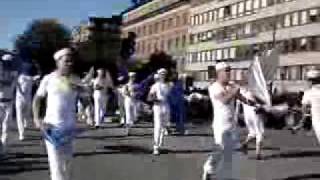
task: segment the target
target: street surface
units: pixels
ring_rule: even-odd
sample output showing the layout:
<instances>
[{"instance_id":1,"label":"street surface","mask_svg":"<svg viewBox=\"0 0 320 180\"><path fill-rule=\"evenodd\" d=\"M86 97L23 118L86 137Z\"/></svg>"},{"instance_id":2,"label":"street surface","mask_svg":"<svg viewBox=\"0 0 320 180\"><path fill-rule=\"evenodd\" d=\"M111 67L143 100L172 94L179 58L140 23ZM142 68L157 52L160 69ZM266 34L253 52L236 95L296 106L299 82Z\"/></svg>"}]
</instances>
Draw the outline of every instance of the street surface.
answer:
<instances>
[{"instance_id":1,"label":"street surface","mask_svg":"<svg viewBox=\"0 0 320 180\"><path fill-rule=\"evenodd\" d=\"M159 156L152 156L152 125L147 123L142 123L130 130L130 136L126 136L127 132L124 128L118 128L116 124L107 124L102 128L98 130L88 129L79 136L75 143L75 158L73 162L74 167L73 172L73 180L201 180L202 165L213 147L213 140L210 125L188 125L189 135L185 136L168 136L165 140L165 151ZM257 161L253 159L254 155L253 149L249 152L249 156L241 156L241 180L310 180L320 179L320 153L319 146L314 135L309 135L303 132L296 135L292 135L286 130L267 130L266 135L264 161ZM17 133L12 129L9 155L4 160L0 161L0 180L49 180L47 157L44 146L40 139L40 135L36 130L28 129L27 138L23 143L18 141ZM242 137L245 137L245 131L242 131Z\"/></svg>"}]
</instances>

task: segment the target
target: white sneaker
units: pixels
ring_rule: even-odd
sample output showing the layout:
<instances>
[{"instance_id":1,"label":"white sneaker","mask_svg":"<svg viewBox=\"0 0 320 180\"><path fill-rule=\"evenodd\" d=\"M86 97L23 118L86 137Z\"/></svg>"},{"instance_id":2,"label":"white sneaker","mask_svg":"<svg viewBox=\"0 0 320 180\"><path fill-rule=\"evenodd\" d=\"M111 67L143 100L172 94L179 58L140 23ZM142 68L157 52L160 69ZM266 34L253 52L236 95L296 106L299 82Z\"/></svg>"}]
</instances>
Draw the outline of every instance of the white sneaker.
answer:
<instances>
[{"instance_id":1,"label":"white sneaker","mask_svg":"<svg viewBox=\"0 0 320 180\"><path fill-rule=\"evenodd\" d=\"M160 155L160 153L158 149L154 149L153 151L153 155Z\"/></svg>"},{"instance_id":2,"label":"white sneaker","mask_svg":"<svg viewBox=\"0 0 320 180\"><path fill-rule=\"evenodd\" d=\"M19 136L19 140L22 141L26 138L23 136Z\"/></svg>"}]
</instances>

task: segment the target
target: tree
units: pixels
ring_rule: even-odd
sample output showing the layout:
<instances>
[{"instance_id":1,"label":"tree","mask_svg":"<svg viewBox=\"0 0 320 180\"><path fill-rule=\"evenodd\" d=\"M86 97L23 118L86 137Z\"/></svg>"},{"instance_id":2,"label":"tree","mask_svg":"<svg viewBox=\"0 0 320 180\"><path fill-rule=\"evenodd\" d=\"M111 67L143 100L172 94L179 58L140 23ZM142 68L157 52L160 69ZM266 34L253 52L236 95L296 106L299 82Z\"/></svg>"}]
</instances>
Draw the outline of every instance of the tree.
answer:
<instances>
[{"instance_id":1,"label":"tree","mask_svg":"<svg viewBox=\"0 0 320 180\"><path fill-rule=\"evenodd\" d=\"M54 69L55 65L53 57L53 54L58 50L65 47L68 47L69 45L71 34L69 29L54 19L41 19L39 20L35 20L31 22L23 33L16 38L15 45L15 49L19 54L23 56L23 58L28 58L33 59L38 62L42 72L46 74L50 72Z\"/></svg>"}]
</instances>

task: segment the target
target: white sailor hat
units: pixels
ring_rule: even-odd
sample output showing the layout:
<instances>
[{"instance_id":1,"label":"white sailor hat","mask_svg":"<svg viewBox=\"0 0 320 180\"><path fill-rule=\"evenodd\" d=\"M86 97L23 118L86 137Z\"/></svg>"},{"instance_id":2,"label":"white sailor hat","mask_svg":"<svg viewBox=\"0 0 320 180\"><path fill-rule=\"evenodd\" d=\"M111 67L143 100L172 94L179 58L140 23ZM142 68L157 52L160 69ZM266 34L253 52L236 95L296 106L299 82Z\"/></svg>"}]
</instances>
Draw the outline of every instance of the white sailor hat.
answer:
<instances>
[{"instance_id":1,"label":"white sailor hat","mask_svg":"<svg viewBox=\"0 0 320 180\"><path fill-rule=\"evenodd\" d=\"M137 74L135 72L129 72L129 77L133 77Z\"/></svg>"},{"instance_id":2,"label":"white sailor hat","mask_svg":"<svg viewBox=\"0 0 320 180\"><path fill-rule=\"evenodd\" d=\"M57 51L54 55L54 60L57 61L63 56L68 55L66 54L71 54L72 52L73 51L69 48L64 48L62 49Z\"/></svg>"},{"instance_id":3,"label":"white sailor hat","mask_svg":"<svg viewBox=\"0 0 320 180\"><path fill-rule=\"evenodd\" d=\"M154 78L155 80L159 79L159 74L155 73L157 74L154 74Z\"/></svg>"},{"instance_id":4,"label":"white sailor hat","mask_svg":"<svg viewBox=\"0 0 320 180\"><path fill-rule=\"evenodd\" d=\"M167 74L167 70L163 68L160 69L156 72L160 75L164 75Z\"/></svg>"},{"instance_id":5,"label":"white sailor hat","mask_svg":"<svg viewBox=\"0 0 320 180\"><path fill-rule=\"evenodd\" d=\"M9 61L13 60L13 56L10 54L6 54L2 56L2 60L5 61Z\"/></svg>"},{"instance_id":6,"label":"white sailor hat","mask_svg":"<svg viewBox=\"0 0 320 180\"><path fill-rule=\"evenodd\" d=\"M217 63L215 67L216 71L220 71L221 70L230 68L230 65L224 62L220 62L218 63Z\"/></svg>"},{"instance_id":7,"label":"white sailor hat","mask_svg":"<svg viewBox=\"0 0 320 180\"><path fill-rule=\"evenodd\" d=\"M313 79L320 78L320 70L314 69L310 70L306 73L306 78L309 79Z\"/></svg>"},{"instance_id":8,"label":"white sailor hat","mask_svg":"<svg viewBox=\"0 0 320 180\"><path fill-rule=\"evenodd\" d=\"M124 76L120 76L116 79L119 81L123 81L124 80Z\"/></svg>"}]
</instances>

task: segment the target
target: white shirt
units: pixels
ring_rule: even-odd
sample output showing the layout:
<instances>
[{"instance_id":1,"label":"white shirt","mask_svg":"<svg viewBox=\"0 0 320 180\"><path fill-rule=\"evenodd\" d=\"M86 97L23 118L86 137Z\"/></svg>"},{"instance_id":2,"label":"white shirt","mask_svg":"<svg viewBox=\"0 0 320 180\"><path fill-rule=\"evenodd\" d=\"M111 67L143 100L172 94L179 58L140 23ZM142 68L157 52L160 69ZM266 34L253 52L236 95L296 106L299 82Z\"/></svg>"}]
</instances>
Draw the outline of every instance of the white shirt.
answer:
<instances>
[{"instance_id":1,"label":"white shirt","mask_svg":"<svg viewBox=\"0 0 320 180\"><path fill-rule=\"evenodd\" d=\"M154 94L156 95L156 99L160 101L162 102L160 103L168 103L168 97L170 89L170 86L168 84L161 82L155 82L157 83L153 84L150 90L150 94Z\"/></svg>"},{"instance_id":2,"label":"white shirt","mask_svg":"<svg viewBox=\"0 0 320 180\"><path fill-rule=\"evenodd\" d=\"M138 84L131 82L127 83L124 87L124 92L127 91L128 91L129 95L130 96L126 95L124 96L127 98L135 98L137 95L138 88ZM125 89L126 87L126 91Z\"/></svg>"},{"instance_id":3,"label":"white shirt","mask_svg":"<svg viewBox=\"0 0 320 180\"><path fill-rule=\"evenodd\" d=\"M38 96L47 97L46 106L47 104L46 111L44 122L50 124L56 126L56 127L66 129L74 127L76 120L76 107L77 103L78 91L72 87L71 82L77 84L80 82L80 79L74 76L69 78L64 77L60 76L55 72L45 76L41 82L36 94Z\"/></svg>"},{"instance_id":4,"label":"white shirt","mask_svg":"<svg viewBox=\"0 0 320 180\"><path fill-rule=\"evenodd\" d=\"M234 124L235 104L235 99L234 99L227 103L222 102L218 97L222 95L220 94L226 93L230 86L223 87L220 83L216 82L209 86L208 91L209 89L209 94L212 104L214 108L214 114L213 127L221 128L226 129L234 127L235 123Z\"/></svg>"},{"instance_id":5,"label":"white shirt","mask_svg":"<svg viewBox=\"0 0 320 180\"><path fill-rule=\"evenodd\" d=\"M242 96L249 100L254 101L255 101L254 95L253 94L249 89L245 88L241 88L240 93ZM242 103L243 107L243 109L245 112L243 113L250 113L254 112L255 108L254 106L251 106L245 103Z\"/></svg>"},{"instance_id":6,"label":"white shirt","mask_svg":"<svg viewBox=\"0 0 320 180\"><path fill-rule=\"evenodd\" d=\"M320 85L314 85L312 88L306 91L305 92L302 100L302 104L305 105L311 105L311 112L313 124L315 122L320 122Z\"/></svg>"},{"instance_id":7,"label":"white shirt","mask_svg":"<svg viewBox=\"0 0 320 180\"><path fill-rule=\"evenodd\" d=\"M0 62L0 81L4 81L11 82L10 84L6 85L4 85L0 83L0 99L11 99L11 101L14 97L14 91L17 79L17 75L18 75L17 71L11 70L7 70L5 66L4 67L3 62Z\"/></svg>"},{"instance_id":8,"label":"white shirt","mask_svg":"<svg viewBox=\"0 0 320 180\"><path fill-rule=\"evenodd\" d=\"M107 79L98 77L93 80L93 85L94 87L98 85L99 86L103 88L101 89L95 89L95 93L96 91L104 94L105 96L106 94L108 86L109 88L108 84L109 86Z\"/></svg>"}]
</instances>

